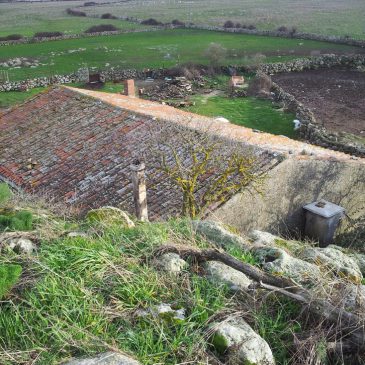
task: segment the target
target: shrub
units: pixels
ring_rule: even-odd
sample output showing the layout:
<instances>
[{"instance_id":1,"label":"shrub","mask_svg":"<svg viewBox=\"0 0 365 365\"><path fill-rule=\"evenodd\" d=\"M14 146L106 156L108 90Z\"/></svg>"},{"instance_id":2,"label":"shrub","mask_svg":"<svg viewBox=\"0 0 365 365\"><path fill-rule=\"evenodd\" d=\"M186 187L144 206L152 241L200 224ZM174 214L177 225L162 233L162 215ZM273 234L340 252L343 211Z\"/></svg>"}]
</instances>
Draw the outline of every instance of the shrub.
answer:
<instances>
[{"instance_id":1,"label":"shrub","mask_svg":"<svg viewBox=\"0 0 365 365\"><path fill-rule=\"evenodd\" d=\"M225 22L223 26L225 27L223 28L234 28L235 25L234 24L232 21L229 20Z\"/></svg>"},{"instance_id":2,"label":"shrub","mask_svg":"<svg viewBox=\"0 0 365 365\"><path fill-rule=\"evenodd\" d=\"M11 212L6 214L0 215L0 231L2 230L21 231L27 231L32 229L33 227L33 216L31 212L27 211L20 211L15 213Z\"/></svg>"},{"instance_id":3,"label":"shrub","mask_svg":"<svg viewBox=\"0 0 365 365\"><path fill-rule=\"evenodd\" d=\"M292 36L297 33L297 28L296 27L292 27L289 33L290 33L291 37Z\"/></svg>"},{"instance_id":4,"label":"shrub","mask_svg":"<svg viewBox=\"0 0 365 365\"><path fill-rule=\"evenodd\" d=\"M11 198L12 194L11 190L10 189L7 184L3 183L0 183L0 205L2 205L4 204Z\"/></svg>"},{"instance_id":5,"label":"shrub","mask_svg":"<svg viewBox=\"0 0 365 365\"><path fill-rule=\"evenodd\" d=\"M102 24L100 25L96 25L89 28L84 32L87 33L95 33L111 31L116 31L120 28L118 28L111 24Z\"/></svg>"},{"instance_id":6,"label":"shrub","mask_svg":"<svg viewBox=\"0 0 365 365\"><path fill-rule=\"evenodd\" d=\"M4 37L0 37L0 41L4 41L19 40L24 38L24 36L19 34L12 34Z\"/></svg>"},{"instance_id":7,"label":"shrub","mask_svg":"<svg viewBox=\"0 0 365 365\"><path fill-rule=\"evenodd\" d=\"M235 28L241 28L241 26L242 28L241 23L236 23L235 26Z\"/></svg>"},{"instance_id":8,"label":"shrub","mask_svg":"<svg viewBox=\"0 0 365 365\"><path fill-rule=\"evenodd\" d=\"M149 19L143 21L140 23L144 25L159 26L164 24L160 22L153 18L149 18Z\"/></svg>"},{"instance_id":9,"label":"shrub","mask_svg":"<svg viewBox=\"0 0 365 365\"><path fill-rule=\"evenodd\" d=\"M17 282L21 274L22 270L21 266L19 265L10 264L0 265L0 300L4 297Z\"/></svg>"},{"instance_id":10,"label":"shrub","mask_svg":"<svg viewBox=\"0 0 365 365\"><path fill-rule=\"evenodd\" d=\"M66 10L67 14L74 16L82 17L86 17L86 13L78 10L74 10L74 9L69 8L67 9Z\"/></svg>"},{"instance_id":11,"label":"shrub","mask_svg":"<svg viewBox=\"0 0 365 365\"><path fill-rule=\"evenodd\" d=\"M59 37L63 35L63 33L61 32L57 32L57 31L55 32L38 32L34 34L34 37L37 38L46 38Z\"/></svg>"},{"instance_id":12,"label":"shrub","mask_svg":"<svg viewBox=\"0 0 365 365\"><path fill-rule=\"evenodd\" d=\"M84 7L93 6L97 5L98 4L92 1L90 2L86 2L84 3Z\"/></svg>"},{"instance_id":13,"label":"shrub","mask_svg":"<svg viewBox=\"0 0 365 365\"><path fill-rule=\"evenodd\" d=\"M106 14L102 14L101 17L103 19L116 19L118 18L110 13L104 13Z\"/></svg>"},{"instance_id":14,"label":"shrub","mask_svg":"<svg viewBox=\"0 0 365 365\"><path fill-rule=\"evenodd\" d=\"M171 23L176 26L185 26L185 23L177 19L174 19Z\"/></svg>"},{"instance_id":15,"label":"shrub","mask_svg":"<svg viewBox=\"0 0 365 365\"><path fill-rule=\"evenodd\" d=\"M288 28L284 26L281 26L277 28L277 31L280 32L288 32Z\"/></svg>"},{"instance_id":16,"label":"shrub","mask_svg":"<svg viewBox=\"0 0 365 365\"><path fill-rule=\"evenodd\" d=\"M247 29L252 30L253 30L257 29L255 25L252 24L248 26Z\"/></svg>"},{"instance_id":17,"label":"shrub","mask_svg":"<svg viewBox=\"0 0 365 365\"><path fill-rule=\"evenodd\" d=\"M222 62L226 56L228 51L224 48L223 48L221 44L215 43L211 43L205 52L205 56L209 59L210 63L212 66L216 66Z\"/></svg>"}]
</instances>

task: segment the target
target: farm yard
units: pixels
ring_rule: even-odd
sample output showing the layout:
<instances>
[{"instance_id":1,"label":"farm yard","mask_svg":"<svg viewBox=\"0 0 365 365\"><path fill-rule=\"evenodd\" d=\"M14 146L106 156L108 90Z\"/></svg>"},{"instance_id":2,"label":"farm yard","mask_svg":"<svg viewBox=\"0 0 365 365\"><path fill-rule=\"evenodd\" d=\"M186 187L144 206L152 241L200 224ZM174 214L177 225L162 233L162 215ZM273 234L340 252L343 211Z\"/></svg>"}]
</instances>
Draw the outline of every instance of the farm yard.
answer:
<instances>
[{"instance_id":1,"label":"farm yard","mask_svg":"<svg viewBox=\"0 0 365 365\"><path fill-rule=\"evenodd\" d=\"M208 31L200 30L176 29L149 32L133 33L88 38L72 39L30 44L19 44L0 48L0 63L16 58L23 57L39 60L39 67L8 67L0 66L0 70L7 70L11 81L37 77L47 77L57 74L69 74L86 65L91 68L106 69L113 67L138 69L168 67L183 63L190 62L200 64L207 64L211 61L205 52L211 43L217 43L227 50L221 62L226 65L231 64L243 64L248 57L259 53L265 55L267 62L283 61L301 56L309 56L314 53L365 53L364 49L355 47L325 42L250 35Z\"/></svg>"},{"instance_id":2,"label":"farm yard","mask_svg":"<svg viewBox=\"0 0 365 365\"><path fill-rule=\"evenodd\" d=\"M312 110L317 120L330 132L337 132L351 134L353 139L365 146L365 125L364 121L365 111L365 73L343 69L332 69L328 70L315 70L300 72L279 74L272 77L274 81L291 94L297 99Z\"/></svg>"}]
</instances>

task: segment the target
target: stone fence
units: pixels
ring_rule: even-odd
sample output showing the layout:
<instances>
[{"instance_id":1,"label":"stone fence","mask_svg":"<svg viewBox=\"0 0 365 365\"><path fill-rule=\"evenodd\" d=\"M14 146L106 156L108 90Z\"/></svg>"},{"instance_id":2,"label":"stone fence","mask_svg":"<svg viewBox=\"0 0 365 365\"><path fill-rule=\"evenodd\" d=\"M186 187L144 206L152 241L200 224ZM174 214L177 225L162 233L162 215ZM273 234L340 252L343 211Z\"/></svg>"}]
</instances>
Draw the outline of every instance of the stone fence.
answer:
<instances>
[{"instance_id":1,"label":"stone fence","mask_svg":"<svg viewBox=\"0 0 365 365\"><path fill-rule=\"evenodd\" d=\"M287 108L295 113L297 118L301 122L300 131L300 137L314 144L355 155L365 157L365 148L359 145L342 142L338 134L327 131L316 119L312 111L300 102L291 94L287 92L276 83L271 80L272 85L270 90L274 93L276 101L283 103ZM365 56L346 56L326 55L319 58L298 60L291 62L276 64L272 64L262 65L257 73L257 78L282 72L299 72L305 70L334 67L339 66L344 66L353 68L365 66Z\"/></svg>"},{"instance_id":2,"label":"stone fence","mask_svg":"<svg viewBox=\"0 0 365 365\"><path fill-rule=\"evenodd\" d=\"M297 32L295 33L282 32L274 30L263 30L239 28L227 28L215 26L188 24L183 26L179 25L166 24L161 26L151 26L147 29L110 31L106 32L74 34L66 34L61 36L55 37L38 38L32 37L26 37L19 40L7 41L1 41L0 46L4 46L23 43L33 43L80 38L107 35L116 35L125 33L142 32L152 30L171 29L180 28L202 30L254 35L286 38L290 38L306 40L313 40L360 47L365 48L365 40L359 40L348 37L333 36L310 33ZM134 23L141 24L143 20L130 17L118 17L118 19ZM94 18L100 18L96 16L88 16Z\"/></svg>"}]
</instances>

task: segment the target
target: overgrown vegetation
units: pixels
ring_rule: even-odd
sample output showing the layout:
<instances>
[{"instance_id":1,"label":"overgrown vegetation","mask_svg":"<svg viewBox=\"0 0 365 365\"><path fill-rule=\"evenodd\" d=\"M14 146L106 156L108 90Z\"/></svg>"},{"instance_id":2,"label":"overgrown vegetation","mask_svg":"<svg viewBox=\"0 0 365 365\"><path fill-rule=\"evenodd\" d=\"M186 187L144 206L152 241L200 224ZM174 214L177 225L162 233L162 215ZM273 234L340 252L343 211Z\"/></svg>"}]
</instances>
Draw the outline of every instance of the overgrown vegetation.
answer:
<instances>
[{"instance_id":1,"label":"overgrown vegetation","mask_svg":"<svg viewBox=\"0 0 365 365\"><path fill-rule=\"evenodd\" d=\"M0 37L0 41L8 41L19 40L24 38L24 36L20 34L10 34L10 35L2 37Z\"/></svg>"},{"instance_id":2,"label":"overgrown vegetation","mask_svg":"<svg viewBox=\"0 0 365 365\"><path fill-rule=\"evenodd\" d=\"M38 32L34 34L34 37L37 38L46 38L59 37L63 35L63 33L58 31L54 31L56 32Z\"/></svg>"},{"instance_id":3,"label":"overgrown vegetation","mask_svg":"<svg viewBox=\"0 0 365 365\"><path fill-rule=\"evenodd\" d=\"M22 271L22 267L19 265L11 264L7 264L1 265L0 263L0 300L2 300L5 296L18 281L20 277Z\"/></svg>"},{"instance_id":4,"label":"overgrown vegetation","mask_svg":"<svg viewBox=\"0 0 365 365\"><path fill-rule=\"evenodd\" d=\"M96 25L89 28L84 32L87 33L97 33L102 32L117 31L118 29L118 28L111 24L99 24L101 25Z\"/></svg>"}]
</instances>

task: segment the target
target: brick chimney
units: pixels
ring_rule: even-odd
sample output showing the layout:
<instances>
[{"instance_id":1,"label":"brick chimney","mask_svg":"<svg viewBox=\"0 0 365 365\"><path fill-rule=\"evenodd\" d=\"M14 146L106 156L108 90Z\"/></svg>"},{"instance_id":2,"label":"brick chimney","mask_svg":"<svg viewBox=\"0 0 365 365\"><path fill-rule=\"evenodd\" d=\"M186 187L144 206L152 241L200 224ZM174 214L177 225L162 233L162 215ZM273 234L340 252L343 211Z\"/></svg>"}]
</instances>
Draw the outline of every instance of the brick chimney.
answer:
<instances>
[{"instance_id":1,"label":"brick chimney","mask_svg":"<svg viewBox=\"0 0 365 365\"><path fill-rule=\"evenodd\" d=\"M140 160L135 160L130 167L132 172L132 179L135 208L137 218L142 221L148 221L147 197L147 193L145 175L145 164L139 161Z\"/></svg>"},{"instance_id":2,"label":"brick chimney","mask_svg":"<svg viewBox=\"0 0 365 365\"><path fill-rule=\"evenodd\" d=\"M131 97L135 97L135 87L134 80L132 79L126 79L128 80L124 80L124 95Z\"/></svg>"}]
</instances>

